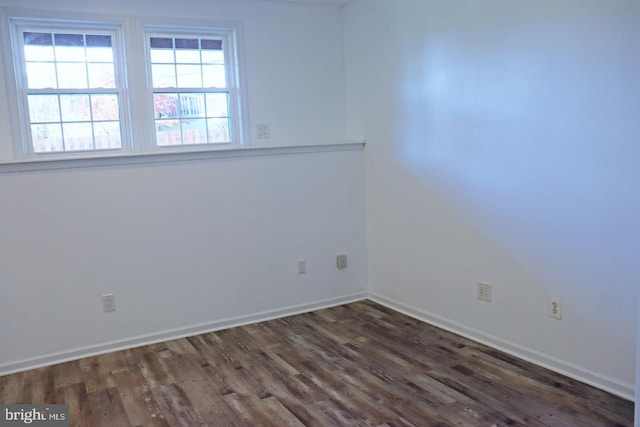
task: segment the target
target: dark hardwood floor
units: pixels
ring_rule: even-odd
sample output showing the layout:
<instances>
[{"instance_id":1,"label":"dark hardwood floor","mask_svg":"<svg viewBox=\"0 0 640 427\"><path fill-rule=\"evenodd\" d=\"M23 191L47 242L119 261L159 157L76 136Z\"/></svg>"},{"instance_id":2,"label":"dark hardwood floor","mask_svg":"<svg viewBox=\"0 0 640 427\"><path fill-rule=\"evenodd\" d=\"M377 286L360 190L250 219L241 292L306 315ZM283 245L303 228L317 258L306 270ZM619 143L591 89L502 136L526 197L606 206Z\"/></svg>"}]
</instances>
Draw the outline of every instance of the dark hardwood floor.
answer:
<instances>
[{"instance_id":1,"label":"dark hardwood floor","mask_svg":"<svg viewBox=\"0 0 640 427\"><path fill-rule=\"evenodd\" d=\"M364 301L305 314L84 359L21 373L0 377L0 403L66 403L70 405L71 425L86 426L324 426L507 426L631 426L633 422L633 403L431 326L369 301Z\"/></svg>"}]
</instances>

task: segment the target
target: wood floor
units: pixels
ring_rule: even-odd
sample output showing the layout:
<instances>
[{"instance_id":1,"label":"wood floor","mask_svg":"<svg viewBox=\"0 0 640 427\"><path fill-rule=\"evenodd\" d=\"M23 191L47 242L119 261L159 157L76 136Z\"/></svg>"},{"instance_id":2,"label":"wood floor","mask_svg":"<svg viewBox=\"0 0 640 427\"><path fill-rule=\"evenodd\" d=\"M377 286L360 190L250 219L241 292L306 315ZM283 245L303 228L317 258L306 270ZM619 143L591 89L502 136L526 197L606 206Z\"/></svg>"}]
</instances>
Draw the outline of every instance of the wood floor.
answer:
<instances>
[{"instance_id":1,"label":"wood floor","mask_svg":"<svg viewBox=\"0 0 640 427\"><path fill-rule=\"evenodd\" d=\"M120 427L129 426L352 426L519 426L631 426L633 422L633 404L627 401L460 337L430 326L369 301L365 301L257 324L84 359L12 375L0 377L0 403L66 403L70 405L71 425Z\"/></svg>"}]
</instances>

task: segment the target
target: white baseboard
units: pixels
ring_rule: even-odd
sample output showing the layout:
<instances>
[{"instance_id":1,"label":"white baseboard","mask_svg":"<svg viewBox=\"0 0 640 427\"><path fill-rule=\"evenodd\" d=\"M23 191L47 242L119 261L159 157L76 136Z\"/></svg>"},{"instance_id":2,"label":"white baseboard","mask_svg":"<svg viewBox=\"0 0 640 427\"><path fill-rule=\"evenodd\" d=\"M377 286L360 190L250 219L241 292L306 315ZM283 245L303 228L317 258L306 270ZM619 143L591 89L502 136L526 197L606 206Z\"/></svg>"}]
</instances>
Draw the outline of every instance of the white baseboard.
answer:
<instances>
[{"instance_id":1,"label":"white baseboard","mask_svg":"<svg viewBox=\"0 0 640 427\"><path fill-rule=\"evenodd\" d=\"M291 306L272 310L192 325L124 339L35 357L7 363L0 365L0 376L93 356L157 343L245 325L303 313L367 299L367 292L360 292L339 297Z\"/></svg>"},{"instance_id":2,"label":"white baseboard","mask_svg":"<svg viewBox=\"0 0 640 427\"><path fill-rule=\"evenodd\" d=\"M369 299L375 302L424 322L480 343L561 374L631 401L635 401L635 385L592 372L582 367L519 345L511 343L500 338L466 326L420 309L399 302L374 293L369 293Z\"/></svg>"}]
</instances>

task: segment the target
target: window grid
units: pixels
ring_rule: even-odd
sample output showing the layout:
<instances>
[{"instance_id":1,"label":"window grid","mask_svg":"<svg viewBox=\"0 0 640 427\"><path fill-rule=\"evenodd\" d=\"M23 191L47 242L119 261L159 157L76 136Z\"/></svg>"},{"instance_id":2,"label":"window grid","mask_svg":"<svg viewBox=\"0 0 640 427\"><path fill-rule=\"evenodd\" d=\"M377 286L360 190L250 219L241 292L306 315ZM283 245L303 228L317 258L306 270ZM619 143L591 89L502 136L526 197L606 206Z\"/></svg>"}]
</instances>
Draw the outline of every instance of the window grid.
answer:
<instances>
[{"instance_id":1,"label":"window grid","mask_svg":"<svg viewBox=\"0 0 640 427\"><path fill-rule=\"evenodd\" d=\"M95 58L88 60L88 56L87 48L91 47L111 47L111 35L104 35L81 33L53 33L31 32L24 31L23 36L24 39L31 38L43 38L43 36L49 36L51 51L51 59L47 60L30 59L33 55L25 55L25 62L28 71L30 65L40 65L50 64L53 71L54 82L57 89L73 88L73 86L66 87L60 84L60 67L56 65L64 65L81 64L84 68L84 83L81 87L93 88L101 86L91 84L88 77L93 75L90 69L90 65L105 64L111 64L113 70L113 57L111 56L110 60ZM84 61L67 59L60 59L60 49L69 46L62 43L58 43L59 39L72 36L78 36L82 38L82 47L85 59ZM108 38L108 46L103 42L103 46L95 44L89 45L88 41L94 38ZM36 73L28 73L28 87L31 89L44 87L31 87L29 77L38 77ZM26 46L47 46L41 41L47 41L46 39L40 41L40 43L25 43ZM115 82L113 80L109 85L101 87L115 88Z\"/></svg>"},{"instance_id":2,"label":"window grid","mask_svg":"<svg viewBox=\"0 0 640 427\"><path fill-rule=\"evenodd\" d=\"M45 97L55 97L57 106L56 117L48 120L34 118L33 107L35 101L29 103L31 113L31 127L34 152L38 153L66 151L93 150L104 150L117 149L121 147L119 116L117 102L117 96L109 93L103 94L96 94L78 93L71 95L67 93L45 95ZM65 108L61 99L72 97L83 97L88 100L83 107L87 109L86 119L74 118L64 118L62 112ZM60 136L60 142L56 146L51 143L46 145L38 141L36 137L38 130L46 128L51 133L54 126L58 129ZM91 133L81 140L69 132L69 128L75 125L79 126L84 125ZM100 110L100 106L111 105L115 111L111 112L112 117L108 117ZM111 102L95 98L106 97L111 98ZM39 97L44 95L37 95L28 95L29 98Z\"/></svg>"},{"instance_id":3,"label":"window grid","mask_svg":"<svg viewBox=\"0 0 640 427\"><path fill-rule=\"evenodd\" d=\"M80 151L118 150L122 148L122 135L120 121L120 95L116 83L117 79L113 44L114 36L112 32L62 30L58 31L38 27L20 31L25 77L25 105L29 119L30 151L36 154L45 153L62 153ZM70 72L75 67L74 74L65 80L60 75L65 65ZM75 111L77 102L83 103L81 112ZM105 108L111 108L110 113L105 116ZM62 99L69 100L69 105L64 104ZM96 113L101 110L102 118ZM98 66L92 71L92 64ZM51 75L42 72L47 69Z\"/></svg>"},{"instance_id":4,"label":"window grid","mask_svg":"<svg viewBox=\"0 0 640 427\"><path fill-rule=\"evenodd\" d=\"M119 154L152 152L168 145L186 151L224 144L241 144L245 129L240 122L243 91L239 88L237 56L237 24L224 23L217 26L205 21L180 20L174 25L158 25L137 18L145 44L139 45L123 35L132 33L127 27L135 24L112 21L99 22L42 16L9 16L15 82L16 110L15 130L23 136L15 142L17 158L59 159ZM170 46L150 46L151 36L169 42ZM151 55L152 48L170 51L168 56L157 58ZM155 104L164 98L164 107L170 110L165 112ZM177 138L162 138L172 132ZM134 121L143 125L134 127Z\"/></svg>"},{"instance_id":5,"label":"window grid","mask_svg":"<svg viewBox=\"0 0 640 427\"><path fill-rule=\"evenodd\" d=\"M150 64L157 146L162 147L180 145L185 145L231 143L233 135L231 128L230 100L223 39L209 36L195 35L153 34L147 38L148 55Z\"/></svg>"}]
</instances>

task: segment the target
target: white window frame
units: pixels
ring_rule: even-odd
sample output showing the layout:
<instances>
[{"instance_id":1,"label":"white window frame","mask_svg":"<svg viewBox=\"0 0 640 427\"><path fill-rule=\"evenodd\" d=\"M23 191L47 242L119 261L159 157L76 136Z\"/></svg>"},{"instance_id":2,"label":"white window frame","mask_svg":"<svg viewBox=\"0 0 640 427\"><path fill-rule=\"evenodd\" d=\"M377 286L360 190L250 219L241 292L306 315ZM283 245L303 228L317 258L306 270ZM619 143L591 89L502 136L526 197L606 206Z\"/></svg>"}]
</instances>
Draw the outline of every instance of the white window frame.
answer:
<instances>
[{"instance_id":1,"label":"white window frame","mask_svg":"<svg viewBox=\"0 0 640 427\"><path fill-rule=\"evenodd\" d=\"M239 22L215 21L207 19L161 18L39 11L27 9L0 9L2 48L6 62L8 101L11 107L14 158L16 162L64 161L118 158L132 157L131 161L147 155L167 154L170 160L173 154L179 155L193 153L191 157L201 155L205 152L218 152L246 148L250 145L243 58L242 26ZM18 27L41 28L46 31L76 30L90 33L94 31L108 31L114 34L113 46L114 63L119 99L122 149L116 150L99 150L34 153L31 138L30 120L25 91L27 87L26 67ZM232 143L204 144L158 147L155 141L155 129L149 51L146 44L147 33L160 33L224 37L223 48L229 98L230 131L232 135Z\"/></svg>"},{"instance_id":2,"label":"white window frame","mask_svg":"<svg viewBox=\"0 0 640 427\"><path fill-rule=\"evenodd\" d=\"M183 150L190 151L204 149L236 147L245 144L242 109L242 92L240 83L238 45L237 47L238 31L236 24L223 23L218 25L208 26L193 26L148 24L144 25L144 40L146 67L148 108L153 127L152 138L154 150L159 151L179 151ZM215 143L191 145L184 145L158 146L156 138L153 99L153 93L171 93L228 93L229 103L230 129L231 141L227 143ZM226 88L206 89L199 91L186 91L182 88L175 88L157 89L153 87L149 44L152 37L180 37L217 38L222 40L226 81Z\"/></svg>"},{"instance_id":3,"label":"white window frame","mask_svg":"<svg viewBox=\"0 0 640 427\"><path fill-rule=\"evenodd\" d=\"M14 151L19 159L61 159L122 155L131 152L131 138L129 128L130 113L128 106L128 94L126 90L126 75L122 25L118 23L99 21L49 19L26 17L17 17L11 16L9 20L11 40L11 50L13 61L19 122L20 126L19 137L14 143ZM99 92L118 93L119 119L121 135L121 148L109 150L84 150L36 153L33 149L30 118L27 98L30 93L70 94L77 93L101 93ZM83 33L109 33L112 37L112 46L116 88L103 91L92 89L64 89L34 90L28 88L23 42L23 32L57 32L63 31Z\"/></svg>"}]
</instances>

